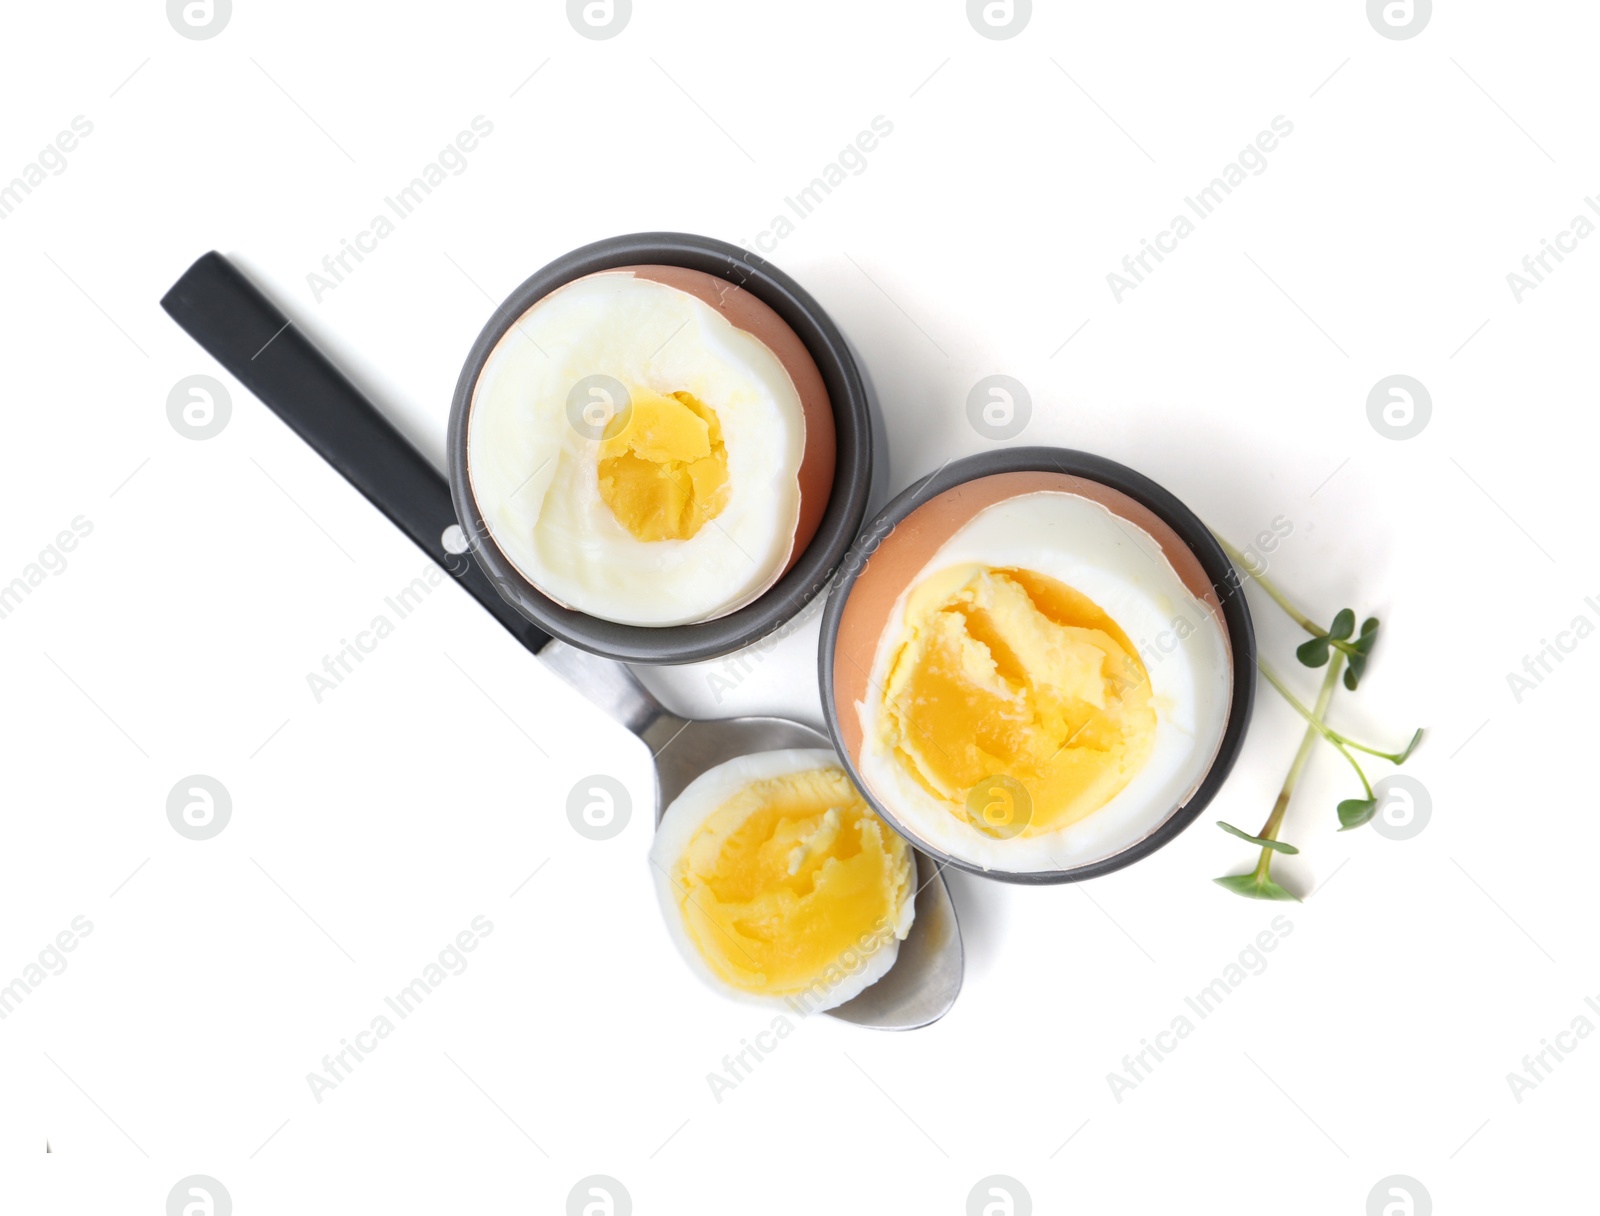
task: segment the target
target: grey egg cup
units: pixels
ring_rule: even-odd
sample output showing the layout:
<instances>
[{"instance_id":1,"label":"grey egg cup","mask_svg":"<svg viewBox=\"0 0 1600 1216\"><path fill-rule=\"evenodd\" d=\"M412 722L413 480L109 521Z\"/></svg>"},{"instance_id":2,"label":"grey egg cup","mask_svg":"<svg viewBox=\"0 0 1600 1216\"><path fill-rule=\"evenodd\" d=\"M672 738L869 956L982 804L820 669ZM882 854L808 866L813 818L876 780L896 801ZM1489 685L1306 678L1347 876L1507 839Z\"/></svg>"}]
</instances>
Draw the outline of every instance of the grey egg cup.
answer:
<instances>
[{"instance_id":1,"label":"grey egg cup","mask_svg":"<svg viewBox=\"0 0 1600 1216\"><path fill-rule=\"evenodd\" d=\"M1243 745L1254 704L1256 647L1252 620L1237 572L1206 525L1175 496L1147 477L1121 464L1085 452L1047 447L1004 448L955 460L892 499L866 527L856 551L867 556L846 563L824 609L818 659L823 709L828 734L853 779L875 811L912 844L942 866L949 865L982 877L1019 884L1038 885L1076 882L1114 872L1150 855L1181 833L1197 817L1223 785ZM1228 721L1216 754L1195 791L1148 835L1109 857L1067 869L1036 871L992 870L932 848L876 797L862 775L842 733L836 696L835 661L841 623L850 594L879 544L918 507L956 486L995 474L1034 471L1080 477L1116 489L1150 510L1171 528L1199 561L1218 598L1230 646L1233 677Z\"/></svg>"},{"instance_id":2,"label":"grey egg cup","mask_svg":"<svg viewBox=\"0 0 1600 1216\"><path fill-rule=\"evenodd\" d=\"M454 395L447 444L449 480L457 516L472 540L473 553L502 596L521 613L556 638L583 650L633 664L679 664L721 657L762 639L801 612L826 586L855 537L865 515L870 490L873 445L866 386L842 334L820 305L794 280L751 251L726 242L692 234L658 232L618 236L587 245L553 261L515 289L484 328L467 357ZM471 489L467 468L467 419L476 382L496 345L530 307L558 288L587 275L624 266L647 264L679 266L727 279L768 305L797 335L816 363L829 396L835 424L836 461L830 496L817 530L803 553L772 587L746 606L710 621L659 627L620 624L575 611L549 597L522 575L493 541Z\"/></svg>"}]
</instances>

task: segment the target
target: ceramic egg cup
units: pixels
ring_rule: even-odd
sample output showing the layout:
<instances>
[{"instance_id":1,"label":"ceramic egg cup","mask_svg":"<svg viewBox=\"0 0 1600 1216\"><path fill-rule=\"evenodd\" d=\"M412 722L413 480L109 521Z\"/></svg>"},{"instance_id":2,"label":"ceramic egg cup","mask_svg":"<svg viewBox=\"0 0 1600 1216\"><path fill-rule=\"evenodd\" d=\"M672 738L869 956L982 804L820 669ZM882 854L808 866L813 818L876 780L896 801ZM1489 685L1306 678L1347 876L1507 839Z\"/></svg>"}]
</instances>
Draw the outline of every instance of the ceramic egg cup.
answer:
<instances>
[{"instance_id":1,"label":"ceramic egg cup","mask_svg":"<svg viewBox=\"0 0 1600 1216\"><path fill-rule=\"evenodd\" d=\"M819 654L819 676L827 731L846 768L875 811L918 849L941 863L991 879L1033 885L1075 882L1114 872L1155 852L1193 822L1222 786L1242 747L1253 706L1256 649L1252 621L1236 572L1211 532L1181 501L1149 478L1113 461L1078 451L1044 447L1005 448L953 461L892 500L866 527L831 592L823 616ZM1145 836L1110 855L1072 868L1020 871L990 869L931 847L875 795L856 762L863 739L854 704L866 697L874 653L892 602L937 548L936 541L924 537L890 551L883 542L918 509L950 491L999 474L1019 475L1014 482L1035 489L1057 489L1092 497L1155 537L1179 576L1220 611L1229 649L1232 680L1227 723L1217 749L1197 786ZM972 501L958 507L968 517L1000 498L993 487L973 487Z\"/></svg>"},{"instance_id":2,"label":"ceramic egg cup","mask_svg":"<svg viewBox=\"0 0 1600 1216\"><path fill-rule=\"evenodd\" d=\"M758 641L790 620L824 589L857 534L866 511L872 471L872 435L866 386L841 332L818 303L790 277L750 251L720 240L689 234L659 232L619 236L582 247L555 260L521 284L496 311L468 354L454 396L447 447L449 481L457 516L478 561L505 600L550 635L577 648L620 661L641 664L681 664L721 657ZM609 621L563 606L526 579L493 541L473 492L468 472L468 418L478 378L496 347L528 309L567 283L597 272L644 265L674 266L700 271L731 282L769 306L794 332L816 363L829 397L834 420L835 464L827 504L810 542L778 581L745 607L707 621L671 626L638 626Z\"/></svg>"}]
</instances>

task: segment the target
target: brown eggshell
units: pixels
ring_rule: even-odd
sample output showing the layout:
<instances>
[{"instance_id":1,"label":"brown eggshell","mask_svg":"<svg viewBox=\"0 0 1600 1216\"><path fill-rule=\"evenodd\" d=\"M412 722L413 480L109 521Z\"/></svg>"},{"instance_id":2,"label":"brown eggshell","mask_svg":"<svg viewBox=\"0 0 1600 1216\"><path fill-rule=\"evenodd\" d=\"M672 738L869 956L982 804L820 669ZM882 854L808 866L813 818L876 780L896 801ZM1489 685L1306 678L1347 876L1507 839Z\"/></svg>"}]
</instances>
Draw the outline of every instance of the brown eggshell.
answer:
<instances>
[{"instance_id":1,"label":"brown eggshell","mask_svg":"<svg viewBox=\"0 0 1600 1216\"><path fill-rule=\"evenodd\" d=\"M716 310L735 327L751 334L771 351L789 375L799 397L805 422L805 447L797 477L800 494L799 517L789 557L778 577L787 572L808 546L819 525L831 492L836 456L835 425L830 399L814 358L791 327L765 302L726 279L693 269L663 265L623 266L603 273L627 273L676 288L695 297Z\"/></svg>"},{"instance_id":2,"label":"brown eggshell","mask_svg":"<svg viewBox=\"0 0 1600 1216\"><path fill-rule=\"evenodd\" d=\"M879 643L887 628L896 601L944 544L983 509L1016 496L1043 491L1071 493L1093 501L1152 536L1186 588L1211 610L1226 644L1228 637L1215 591L1198 558L1165 521L1126 494L1098 482L1060 472L1022 471L981 477L949 489L917 507L882 540L859 573L841 615L834 660L834 690L837 721L848 754L859 761L864 741L856 704L868 702L868 682Z\"/></svg>"}]
</instances>

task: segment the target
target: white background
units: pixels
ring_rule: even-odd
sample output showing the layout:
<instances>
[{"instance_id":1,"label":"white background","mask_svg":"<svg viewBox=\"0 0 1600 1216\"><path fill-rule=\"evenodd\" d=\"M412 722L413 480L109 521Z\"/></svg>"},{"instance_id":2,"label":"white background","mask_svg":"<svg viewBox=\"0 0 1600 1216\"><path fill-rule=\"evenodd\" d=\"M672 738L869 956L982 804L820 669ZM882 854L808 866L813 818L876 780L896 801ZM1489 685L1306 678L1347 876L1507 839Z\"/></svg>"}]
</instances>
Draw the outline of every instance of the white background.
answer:
<instances>
[{"instance_id":1,"label":"white background","mask_svg":"<svg viewBox=\"0 0 1600 1216\"><path fill-rule=\"evenodd\" d=\"M785 5L640 1L620 37L580 38L557 2L411 6L240 0L219 37L182 39L155 2L11 6L0 56L0 181L83 114L94 132L0 224L7 435L0 447L0 582L9 581L80 514L94 531L0 626L6 787L0 843L0 984L81 914L94 931L0 1027L7 1209L158 1213L181 1175L221 1178L239 1211L560 1211L581 1175L620 1178L639 1212L963 1211L973 1182L996 1172L1021 1180L1039 1211L1364 1211L1374 1182L1396 1172L1422 1180L1440 1213L1575 1210L1579 1163L1591 1155L1600 1044L1588 1039L1519 1104L1505 1078L1600 993L1593 957L1593 696L1600 642L1587 640L1518 704L1505 677L1600 595L1586 492L1595 435L1592 345L1600 242L1586 242L1518 304L1504 277L1576 216L1600 181L1593 145L1593 5L1447 3L1413 40L1379 37L1359 3L1042 4L1018 37L980 38L956 1ZM425 566L419 552L165 318L157 299L208 248L234 255L437 462L458 366L495 301L556 255L605 235L668 228L749 241L878 114L894 132L773 254L839 321L876 387L886 420L880 501L949 458L991 447L966 421L967 391L992 372L1023 380L1035 410L1020 440L1097 451L1152 475L1240 544L1281 514L1294 524L1271 573L1320 618L1347 604L1384 618L1384 641L1362 690L1335 699L1335 724L1387 746L1429 728L1412 770L1432 792L1433 821L1410 842L1334 830L1354 775L1319 749L1284 830L1303 852L1276 867L1304 904L1252 904L1209 883L1253 859L1211 820L1260 826L1300 733L1266 688L1240 765L1209 813L1153 859L1080 888L1024 889L953 877L967 948L966 991L941 1024L900 1037L810 1020L719 1105L705 1076L768 1020L700 989L668 947L647 874L648 813L609 843L580 839L563 813L574 782L608 772L648 805L653 782L645 749L546 671L453 586L439 591L320 705L304 678ZM686 712L780 711L817 721L814 619L716 705L703 667L651 678ZM421 1009L319 1105L304 1079L480 913L495 931ZM1104 278L1280 114L1293 136L1121 304ZM478 114L494 134L320 304L305 279ZM1294 927L1268 962L1120 1104L1105 1080L1282 912ZM215 775L233 794L233 821L211 842L187 841L166 823L166 793L188 773ZM216 374L233 390L227 429L196 443L167 422L167 392L188 374ZM1367 391L1393 372L1420 378L1434 400L1428 428L1398 443L1368 424ZM1258 599L1262 648L1311 696L1287 621Z\"/></svg>"}]
</instances>

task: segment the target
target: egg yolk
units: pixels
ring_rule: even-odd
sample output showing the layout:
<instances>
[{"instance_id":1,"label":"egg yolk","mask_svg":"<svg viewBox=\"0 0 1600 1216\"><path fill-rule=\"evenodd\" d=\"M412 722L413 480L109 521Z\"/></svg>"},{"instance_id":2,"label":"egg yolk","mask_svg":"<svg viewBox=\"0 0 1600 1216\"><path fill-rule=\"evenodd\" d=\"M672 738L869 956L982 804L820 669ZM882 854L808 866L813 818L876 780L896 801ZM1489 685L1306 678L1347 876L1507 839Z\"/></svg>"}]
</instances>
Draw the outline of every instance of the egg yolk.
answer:
<instances>
[{"instance_id":1,"label":"egg yolk","mask_svg":"<svg viewBox=\"0 0 1600 1216\"><path fill-rule=\"evenodd\" d=\"M601 497L621 524L640 541L691 539L707 521L716 517L726 505L730 494L727 453L716 412L685 390L666 395L643 389L630 392L630 409L614 418L598 448L598 473Z\"/></svg>"},{"instance_id":2,"label":"egg yolk","mask_svg":"<svg viewBox=\"0 0 1600 1216\"><path fill-rule=\"evenodd\" d=\"M1156 730L1148 672L1127 636L1095 602L1058 580L1028 570L971 564L949 568L927 578L907 596L904 642L892 657L883 691L882 742L906 771L958 818L993 836L1036 835L1066 827L1101 808L1135 776L1150 754Z\"/></svg>"},{"instance_id":3,"label":"egg yolk","mask_svg":"<svg viewBox=\"0 0 1600 1216\"><path fill-rule=\"evenodd\" d=\"M912 858L907 844L872 813L841 768L826 767L753 782L707 817L674 867L673 886L689 937L713 973L731 986L759 996L794 996L851 972L896 935L906 903L914 898Z\"/></svg>"}]
</instances>

